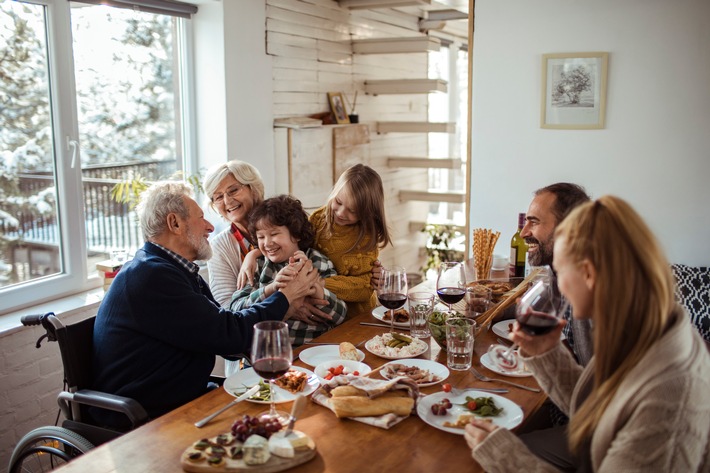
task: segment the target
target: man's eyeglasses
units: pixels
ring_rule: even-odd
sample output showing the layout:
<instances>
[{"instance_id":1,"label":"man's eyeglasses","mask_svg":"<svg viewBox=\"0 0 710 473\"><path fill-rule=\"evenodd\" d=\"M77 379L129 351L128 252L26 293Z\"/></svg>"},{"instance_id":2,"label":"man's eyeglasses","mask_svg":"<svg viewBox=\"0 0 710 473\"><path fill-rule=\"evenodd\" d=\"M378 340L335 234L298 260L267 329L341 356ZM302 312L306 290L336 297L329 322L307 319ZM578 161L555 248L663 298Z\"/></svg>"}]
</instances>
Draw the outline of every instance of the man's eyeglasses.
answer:
<instances>
[{"instance_id":1,"label":"man's eyeglasses","mask_svg":"<svg viewBox=\"0 0 710 473\"><path fill-rule=\"evenodd\" d=\"M223 205L225 196L232 198L239 194L242 189L248 187L248 185L241 185L237 184L227 189L223 195L222 193L213 195L211 199L212 204L217 205Z\"/></svg>"}]
</instances>

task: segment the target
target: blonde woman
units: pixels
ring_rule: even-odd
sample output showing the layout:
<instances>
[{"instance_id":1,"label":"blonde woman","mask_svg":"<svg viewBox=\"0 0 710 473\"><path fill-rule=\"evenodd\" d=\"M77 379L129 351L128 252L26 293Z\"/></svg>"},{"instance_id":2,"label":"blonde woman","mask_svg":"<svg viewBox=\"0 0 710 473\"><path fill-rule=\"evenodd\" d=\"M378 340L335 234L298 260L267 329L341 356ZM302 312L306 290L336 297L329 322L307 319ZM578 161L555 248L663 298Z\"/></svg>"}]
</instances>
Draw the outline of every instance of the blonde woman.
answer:
<instances>
[{"instance_id":1,"label":"blonde woman","mask_svg":"<svg viewBox=\"0 0 710 473\"><path fill-rule=\"evenodd\" d=\"M516 325L511 339L520 345L526 364L555 403L571 415L568 432L569 464L555 467L534 454L511 432L476 420L466 427L465 437L475 459L488 471L588 471L609 472L648 471L681 472L709 471L710 465L710 356L702 340L674 298L674 282L669 265L658 243L642 219L625 201L613 196L606 196L578 207L556 228L553 261L561 291L573 306L575 318L592 319L594 326L594 356L586 368L582 368L558 341L563 324L546 336L529 336Z\"/></svg>"}]
</instances>

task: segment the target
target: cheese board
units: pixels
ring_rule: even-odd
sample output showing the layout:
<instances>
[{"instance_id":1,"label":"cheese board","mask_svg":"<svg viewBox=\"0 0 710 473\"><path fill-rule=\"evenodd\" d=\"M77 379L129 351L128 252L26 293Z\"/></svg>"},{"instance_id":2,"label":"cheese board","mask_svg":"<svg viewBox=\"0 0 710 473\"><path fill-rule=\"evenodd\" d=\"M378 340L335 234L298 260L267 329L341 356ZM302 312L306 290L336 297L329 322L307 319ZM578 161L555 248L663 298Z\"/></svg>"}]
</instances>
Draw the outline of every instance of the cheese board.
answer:
<instances>
[{"instance_id":1,"label":"cheese board","mask_svg":"<svg viewBox=\"0 0 710 473\"><path fill-rule=\"evenodd\" d=\"M195 473L243 472L268 473L284 471L304 463L315 457L317 452L315 442L308 435L298 431L293 431L289 436L290 441L281 437L279 442L275 441L276 434L264 444L263 439L258 442L252 442L256 436L252 436L243 443L236 440L230 435L226 434L208 439L200 439L188 447L181 455L181 464L184 471ZM248 464L245 460L248 454L238 454L239 450L250 443L259 448L258 456L266 455L267 459L263 464ZM227 438L227 443L220 445L215 441L220 437ZM282 445L284 441L291 444L291 447ZM267 453L263 452L264 448Z\"/></svg>"}]
</instances>

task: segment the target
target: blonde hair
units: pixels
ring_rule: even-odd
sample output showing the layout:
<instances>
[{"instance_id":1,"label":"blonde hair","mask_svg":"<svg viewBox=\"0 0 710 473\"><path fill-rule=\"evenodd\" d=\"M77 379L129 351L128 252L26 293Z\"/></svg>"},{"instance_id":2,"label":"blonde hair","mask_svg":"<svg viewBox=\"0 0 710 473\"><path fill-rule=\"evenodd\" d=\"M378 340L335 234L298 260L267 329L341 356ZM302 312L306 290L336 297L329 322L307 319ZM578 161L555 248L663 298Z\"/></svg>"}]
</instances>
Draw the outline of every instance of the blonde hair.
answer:
<instances>
[{"instance_id":1,"label":"blonde hair","mask_svg":"<svg viewBox=\"0 0 710 473\"><path fill-rule=\"evenodd\" d=\"M590 261L596 272L593 294L593 320L595 325L593 338L595 358L593 389L570 421L568 436L571 451L578 453L591 437L602 416L626 376L645 355L653 344L662 337L674 307L674 280L668 263L658 242L646 224L627 202L615 196L604 196L595 201L581 204L556 228L555 239L564 237L567 256L574 262Z\"/></svg>"},{"instance_id":2,"label":"blonde hair","mask_svg":"<svg viewBox=\"0 0 710 473\"><path fill-rule=\"evenodd\" d=\"M358 225L360 230L357 240L348 251L358 248L362 241L367 238L365 246L361 250L370 251L376 248L384 248L387 244L391 244L391 238L387 226L384 205L384 194L382 182L378 173L368 166L361 164L355 164L344 171L339 178L329 196L326 205L326 225L324 230L327 237L332 236L333 220L333 210L332 205L334 200L341 191L345 190L352 200L359 219Z\"/></svg>"},{"instance_id":3,"label":"blonde hair","mask_svg":"<svg viewBox=\"0 0 710 473\"><path fill-rule=\"evenodd\" d=\"M264 184L261 175L257 168L250 164L239 160L232 160L214 167L209 170L206 175L203 187L208 200L208 205L214 209L212 198L216 189L225 177L231 174L240 184L248 185L252 194L255 206L264 201Z\"/></svg>"}]
</instances>

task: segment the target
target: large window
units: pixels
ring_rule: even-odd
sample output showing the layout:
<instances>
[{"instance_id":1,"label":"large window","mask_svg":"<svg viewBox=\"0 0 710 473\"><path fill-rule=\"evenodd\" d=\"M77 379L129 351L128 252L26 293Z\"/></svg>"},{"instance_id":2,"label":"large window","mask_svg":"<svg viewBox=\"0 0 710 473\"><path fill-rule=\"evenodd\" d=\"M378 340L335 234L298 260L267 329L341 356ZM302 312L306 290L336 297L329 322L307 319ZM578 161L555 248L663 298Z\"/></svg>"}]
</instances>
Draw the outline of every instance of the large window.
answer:
<instances>
[{"instance_id":1,"label":"large window","mask_svg":"<svg viewBox=\"0 0 710 473\"><path fill-rule=\"evenodd\" d=\"M133 251L143 243L130 205L114 202L110 191L117 182L136 179L153 180L168 177L180 171L192 173L185 148L187 124L183 97L188 97L184 71L186 20L154 10L148 12L81 2L41 0L14 1L0 0L0 101L3 111L0 115L0 301L0 313L38 301L82 290L100 284L93 276L95 261L106 258L114 249ZM181 16L189 16L189 7Z\"/></svg>"}]
</instances>

